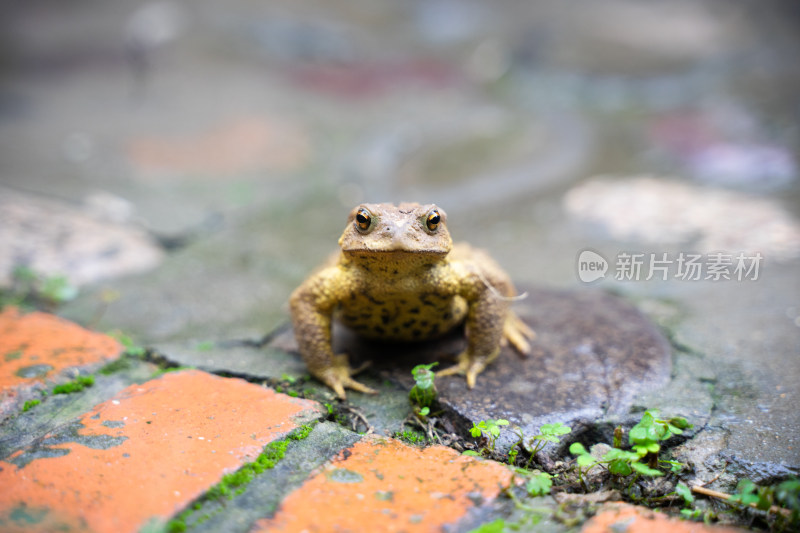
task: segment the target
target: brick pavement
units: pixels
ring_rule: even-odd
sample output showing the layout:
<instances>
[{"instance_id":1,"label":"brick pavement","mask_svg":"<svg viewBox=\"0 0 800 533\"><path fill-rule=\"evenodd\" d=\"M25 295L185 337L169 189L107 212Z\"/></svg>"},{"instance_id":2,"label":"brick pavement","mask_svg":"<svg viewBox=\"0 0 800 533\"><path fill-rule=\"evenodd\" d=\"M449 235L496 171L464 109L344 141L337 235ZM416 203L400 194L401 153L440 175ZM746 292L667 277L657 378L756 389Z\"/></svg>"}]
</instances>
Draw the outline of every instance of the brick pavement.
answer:
<instances>
[{"instance_id":1,"label":"brick pavement","mask_svg":"<svg viewBox=\"0 0 800 533\"><path fill-rule=\"evenodd\" d=\"M325 418L327 410L317 402L292 397L258 384L190 369L155 374L112 395L73 420L24 439L9 454L7 437L0 436L7 452L0 462L0 532L94 531L99 532L183 531L189 522L179 517L187 509L198 510L214 491L220 499L220 481L263 455L262 451L306 425ZM332 450L320 451L319 465L296 487L276 482L278 508L250 522L230 521L243 531L464 531L501 516L501 493L515 481L510 470L501 463L465 456L445 446L415 447L391 438L353 435L357 438ZM32 390L40 395L42 406L24 416L47 417L48 396L40 392L52 377L77 374L120 355L121 347L115 340L44 312L22 313L10 307L0 314L0 375L6 396ZM645 509L613 503L584 525L583 532L617 531L621 524L639 531L728 531L724 529L671 520ZM32 377L20 377L19 368L45 364L49 371ZM223 503L215 512L231 512L236 503ZM188 527L202 526L196 516ZM247 493L246 482L236 493ZM283 454L269 460L281 461Z\"/></svg>"},{"instance_id":2,"label":"brick pavement","mask_svg":"<svg viewBox=\"0 0 800 533\"><path fill-rule=\"evenodd\" d=\"M111 337L91 332L75 324L46 313L37 312L22 314L15 308L10 307L0 312L0 397L0 419L22 405L25 400L32 398L34 390L41 389L46 382L63 382L74 376L76 369L95 366L117 358L122 352L122 346Z\"/></svg>"},{"instance_id":3,"label":"brick pavement","mask_svg":"<svg viewBox=\"0 0 800 533\"><path fill-rule=\"evenodd\" d=\"M266 444L286 436L300 425L323 417L324 408L315 402L295 398L240 379L220 377L197 370L171 372L127 388L57 430L41 435L0 461L0 531L132 531L168 522L222 479L259 455ZM365 437L350 449L341 450L335 459L286 498L275 517L264 517L257 529L295 531L306 528L326 531L338 523L356 531L383 519L390 530L429 530L457 522L472 508L496 498L512 477L508 469L493 462L464 457L449 448L437 446L421 450L392 439ZM3 354L22 352L20 356L3 360L4 386L12 392L29 384L32 378L12 378L18 366L32 362L52 366L51 373L69 367L75 372L120 354L117 341L45 313L22 314L10 308L2 314ZM305 514L310 498L325 505L325 512Z\"/></svg>"}]
</instances>

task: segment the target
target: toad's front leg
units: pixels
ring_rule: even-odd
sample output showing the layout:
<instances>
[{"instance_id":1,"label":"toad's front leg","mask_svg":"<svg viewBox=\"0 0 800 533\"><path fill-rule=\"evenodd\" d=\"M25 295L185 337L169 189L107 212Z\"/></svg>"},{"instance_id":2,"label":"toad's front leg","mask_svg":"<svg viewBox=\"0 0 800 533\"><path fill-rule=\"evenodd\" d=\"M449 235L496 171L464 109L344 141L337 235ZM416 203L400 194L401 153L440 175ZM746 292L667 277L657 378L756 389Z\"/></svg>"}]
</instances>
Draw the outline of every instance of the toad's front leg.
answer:
<instances>
[{"instance_id":1,"label":"toad's front leg","mask_svg":"<svg viewBox=\"0 0 800 533\"><path fill-rule=\"evenodd\" d=\"M457 364L437 373L441 376L457 374L465 375L468 387L473 389L477 377L500 353L504 325L509 306L509 302L487 287L483 287L471 301L468 298L469 306L466 321L466 331L468 343L467 349L459 355Z\"/></svg>"},{"instance_id":2,"label":"toad's front leg","mask_svg":"<svg viewBox=\"0 0 800 533\"><path fill-rule=\"evenodd\" d=\"M332 315L337 303L335 293L337 277L334 271L324 271L310 278L293 292L290 298L290 308L295 335L301 355L310 373L335 391L340 400L346 398L345 387L361 392L373 394L378 392L351 378L357 372L350 367L346 354L334 354L331 346L332 336L331 331Z\"/></svg>"}]
</instances>

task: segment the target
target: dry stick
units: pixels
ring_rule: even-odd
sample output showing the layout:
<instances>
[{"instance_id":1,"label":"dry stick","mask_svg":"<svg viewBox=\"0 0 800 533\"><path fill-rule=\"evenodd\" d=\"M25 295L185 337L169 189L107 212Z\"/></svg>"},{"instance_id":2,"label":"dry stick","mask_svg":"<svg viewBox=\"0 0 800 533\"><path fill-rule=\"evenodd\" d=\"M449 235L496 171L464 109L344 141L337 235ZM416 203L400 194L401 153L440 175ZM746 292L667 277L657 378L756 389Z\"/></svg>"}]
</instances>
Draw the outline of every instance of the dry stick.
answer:
<instances>
[{"instance_id":1,"label":"dry stick","mask_svg":"<svg viewBox=\"0 0 800 533\"><path fill-rule=\"evenodd\" d=\"M365 425L366 431L366 435L372 434L374 432L374 428L369 422L365 415L355 408L347 405L343 405L342 408L352 413L357 420L354 420L353 429L354 431L358 431L357 430L358 419Z\"/></svg>"},{"instance_id":2,"label":"dry stick","mask_svg":"<svg viewBox=\"0 0 800 533\"><path fill-rule=\"evenodd\" d=\"M715 498L728 502L730 499L731 495L703 487L699 486L691 486L691 491L695 493ZM771 505L769 512L782 514L786 517L790 517L792 511L775 505ZM750 503L749 506L757 510L758 508L756 503ZM729 502L732 504L735 502Z\"/></svg>"}]
</instances>

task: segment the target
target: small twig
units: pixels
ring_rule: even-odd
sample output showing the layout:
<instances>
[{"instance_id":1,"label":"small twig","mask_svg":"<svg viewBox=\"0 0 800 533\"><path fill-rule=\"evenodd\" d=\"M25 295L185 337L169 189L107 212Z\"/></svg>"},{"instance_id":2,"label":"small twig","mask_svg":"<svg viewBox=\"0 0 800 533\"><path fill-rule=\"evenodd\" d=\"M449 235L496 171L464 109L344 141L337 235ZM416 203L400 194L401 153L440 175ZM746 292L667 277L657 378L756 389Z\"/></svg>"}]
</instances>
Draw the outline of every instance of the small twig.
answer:
<instances>
[{"instance_id":1,"label":"small twig","mask_svg":"<svg viewBox=\"0 0 800 533\"><path fill-rule=\"evenodd\" d=\"M436 441L440 444L442 444L442 440L435 430L436 418L430 418L425 424L413 413L406 417L403 423L406 424L419 427L425 434L430 442Z\"/></svg>"},{"instance_id":2,"label":"small twig","mask_svg":"<svg viewBox=\"0 0 800 533\"><path fill-rule=\"evenodd\" d=\"M700 485L697 486L701 487L704 487L711 484L712 483L719 479L726 471L729 464L726 460L724 467L721 472L718 473L715 477L710 480L705 482Z\"/></svg>"},{"instance_id":3,"label":"small twig","mask_svg":"<svg viewBox=\"0 0 800 533\"><path fill-rule=\"evenodd\" d=\"M737 502L730 502L731 495L729 494L710 489L700 486L691 486L691 491L695 493L719 499L733 506ZM775 505L772 505L768 511L772 513L784 515L786 517L790 517L792 511ZM756 503L750 503L749 506L757 510L758 508Z\"/></svg>"},{"instance_id":4,"label":"small twig","mask_svg":"<svg viewBox=\"0 0 800 533\"><path fill-rule=\"evenodd\" d=\"M348 411L354 415L356 419L360 420L364 425L366 429L366 436L374 432L374 428L368 421L365 415L355 408L349 405L341 405L342 409ZM357 421L354 421L353 426L353 430L357 432Z\"/></svg>"}]
</instances>

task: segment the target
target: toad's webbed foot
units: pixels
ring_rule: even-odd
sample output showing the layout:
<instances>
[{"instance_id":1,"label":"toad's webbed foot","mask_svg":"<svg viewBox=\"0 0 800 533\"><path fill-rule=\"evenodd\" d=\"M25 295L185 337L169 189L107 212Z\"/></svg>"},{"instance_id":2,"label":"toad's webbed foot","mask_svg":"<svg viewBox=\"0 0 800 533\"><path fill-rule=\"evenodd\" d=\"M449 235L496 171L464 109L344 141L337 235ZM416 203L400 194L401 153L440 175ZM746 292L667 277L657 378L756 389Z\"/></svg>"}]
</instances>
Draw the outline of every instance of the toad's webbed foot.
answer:
<instances>
[{"instance_id":1,"label":"toad's webbed foot","mask_svg":"<svg viewBox=\"0 0 800 533\"><path fill-rule=\"evenodd\" d=\"M531 348L530 343L536 336L535 332L518 316L514 313L510 312L505 321L503 331L503 345L510 344L520 356L525 357L530 354Z\"/></svg>"},{"instance_id":2,"label":"toad's webbed foot","mask_svg":"<svg viewBox=\"0 0 800 533\"><path fill-rule=\"evenodd\" d=\"M343 400L346 399L345 388L368 394L377 394L377 391L353 379L352 376L357 374L369 366L369 362L355 369L349 367L348 359L346 354L339 354L334 356L332 366L324 370L315 373L315 376L328 386L333 389L339 398Z\"/></svg>"},{"instance_id":3,"label":"toad's webbed foot","mask_svg":"<svg viewBox=\"0 0 800 533\"><path fill-rule=\"evenodd\" d=\"M473 388L476 382L477 377L486 367L493 360L499 355L500 349L498 348L494 353L489 356L476 356L467 350L458 355L458 363L455 365L436 373L439 376L446 376L459 374L465 375L468 388Z\"/></svg>"}]
</instances>

